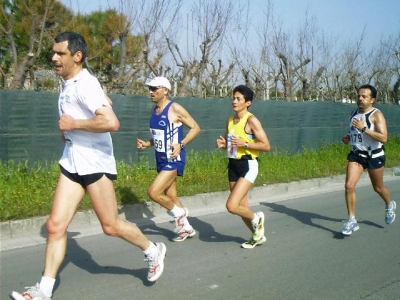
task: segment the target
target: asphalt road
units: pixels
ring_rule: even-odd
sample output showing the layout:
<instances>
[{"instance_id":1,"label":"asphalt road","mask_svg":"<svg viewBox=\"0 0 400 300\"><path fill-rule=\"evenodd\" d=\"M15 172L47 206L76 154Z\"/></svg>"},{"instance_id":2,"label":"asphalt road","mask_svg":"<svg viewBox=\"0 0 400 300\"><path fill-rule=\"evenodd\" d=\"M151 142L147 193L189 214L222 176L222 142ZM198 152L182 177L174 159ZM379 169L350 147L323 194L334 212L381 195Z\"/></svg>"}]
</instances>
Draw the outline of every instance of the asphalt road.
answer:
<instances>
[{"instance_id":1,"label":"asphalt road","mask_svg":"<svg viewBox=\"0 0 400 300\"><path fill-rule=\"evenodd\" d=\"M155 284L146 282L147 269L141 251L118 239L105 236L101 234L77 239L73 238L78 232L70 233L68 252L58 277L53 300L83 299L87 300L110 299L155 299L159 300L202 299L308 299L400 299L400 180L387 182L393 198L398 203L397 218L393 224L387 226L384 221L384 204L369 186L358 188L357 218L361 229L349 237L343 237L340 232L346 213L343 191L338 191L272 203L268 203L268 197L253 209L263 211L266 216L267 243L252 250L241 249L240 244L249 238L250 234L239 218L226 212L190 217L190 221L199 232L194 238L181 243L170 242L173 224L169 223L152 224L141 227L150 240L165 242L168 250L165 265L165 272ZM7 299L10 291L34 284L40 279L44 258L44 244L1 252L1 287L0 299Z\"/></svg>"}]
</instances>

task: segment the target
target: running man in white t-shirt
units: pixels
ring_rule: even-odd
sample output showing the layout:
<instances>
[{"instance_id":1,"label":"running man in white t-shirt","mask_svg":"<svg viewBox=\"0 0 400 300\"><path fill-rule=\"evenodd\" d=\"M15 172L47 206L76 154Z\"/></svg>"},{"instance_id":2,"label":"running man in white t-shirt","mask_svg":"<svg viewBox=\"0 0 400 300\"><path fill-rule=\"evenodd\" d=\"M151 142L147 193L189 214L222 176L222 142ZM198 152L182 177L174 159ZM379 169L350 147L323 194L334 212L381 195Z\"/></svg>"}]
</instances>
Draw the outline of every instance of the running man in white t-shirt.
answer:
<instances>
[{"instance_id":1,"label":"running man in white t-shirt","mask_svg":"<svg viewBox=\"0 0 400 300\"><path fill-rule=\"evenodd\" d=\"M59 161L61 172L57 186L54 194L51 212L46 224L48 235L44 271L40 282L23 293L14 292L10 294L11 298L17 300L33 299L38 300L46 300L51 299L56 276L66 253L67 241L67 229L80 203L87 192L91 200L95 212L106 235L119 237L140 248L144 253L149 268L147 279L152 282L158 279L163 271L166 248L163 243L152 243L147 239L136 225L122 220L118 217L117 204L113 182L117 178L117 174L112 142L110 132L119 130L119 122L110 105L111 102L104 93L97 79L81 66L87 54L87 45L82 36L73 32L63 32L56 36L53 48L54 54L52 58L56 73L66 81L59 97L59 126L65 146L62 157Z\"/></svg>"}]
</instances>

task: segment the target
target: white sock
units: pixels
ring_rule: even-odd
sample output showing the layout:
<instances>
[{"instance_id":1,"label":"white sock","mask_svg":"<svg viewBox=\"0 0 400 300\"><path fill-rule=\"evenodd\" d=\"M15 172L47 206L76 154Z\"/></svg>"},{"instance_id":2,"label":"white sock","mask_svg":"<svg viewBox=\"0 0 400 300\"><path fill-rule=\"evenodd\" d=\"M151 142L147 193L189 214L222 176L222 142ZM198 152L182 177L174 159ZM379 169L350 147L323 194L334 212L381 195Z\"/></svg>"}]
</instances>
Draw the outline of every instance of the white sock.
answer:
<instances>
[{"instance_id":1,"label":"white sock","mask_svg":"<svg viewBox=\"0 0 400 300\"><path fill-rule=\"evenodd\" d=\"M153 242L150 242L150 246L144 251L142 252L146 255L144 256L148 256L152 257L156 256L158 250L156 246Z\"/></svg>"},{"instance_id":2,"label":"white sock","mask_svg":"<svg viewBox=\"0 0 400 300\"><path fill-rule=\"evenodd\" d=\"M184 208L181 208L175 205L174 205L173 209L169 212L176 218L185 214L186 212ZM183 221L183 228L187 230L190 230L192 227L189 222L186 216L185 218L184 216Z\"/></svg>"},{"instance_id":3,"label":"white sock","mask_svg":"<svg viewBox=\"0 0 400 300\"><path fill-rule=\"evenodd\" d=\"M47 297L51 297L55 282L55 279L48 277L43 276L41 279L40 284L40 289L44 294Z\"/></svg>"},{"instance_id":4,"label":"white sock","mask_svg":"<svg viewBox=\"0 0 400 300\"><path fill-rule=\"evenodd\" d=\"M259 221L259 217L257 213L254 213L254 217L252 221L250 221L254 224L257 224Z\"/></svg>"},{"instance_id":5,"label":"white sock","mask_svg":"<svg viewBox=\"0 0 400 300\"><path fill-rule=\"evenodd\" d=\"M182 220L184 221L184 226L183 228L187 230L190 230L192 227L189 222L187 218L186 217Z\"/></svg>"},{"instance_id":6,"label":"white sock","mask_svg":"<svg viewBox=\"0 0 400 300\"><path fill-rule=\"evenodd\" d=\"M355 216L354 215L350 215L349 217L349 221L352 222L357 222Z\"/></svg>"},{"instance_id":7,"label":"white sock","mask_svg":"<svg viewBox=\"0 0 400 300\"><path fill-rule=\"evenodd\" d=\"M174 206L170 211L170 212L174 217L178 217L184 214L185 214L185 210L184 209L179 207L175 205Z\"/></svg>"}]
</instances>

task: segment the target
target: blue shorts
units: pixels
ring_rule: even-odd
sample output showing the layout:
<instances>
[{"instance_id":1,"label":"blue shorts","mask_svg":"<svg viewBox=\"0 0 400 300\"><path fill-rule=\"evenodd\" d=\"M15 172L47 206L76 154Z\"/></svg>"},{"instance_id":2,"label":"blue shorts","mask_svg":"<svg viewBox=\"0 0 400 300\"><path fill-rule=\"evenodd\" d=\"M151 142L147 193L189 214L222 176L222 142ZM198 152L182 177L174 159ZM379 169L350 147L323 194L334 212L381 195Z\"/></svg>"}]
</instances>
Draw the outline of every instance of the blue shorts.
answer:
<instances>
[{"instance_id":1,"label":"blue shorts","mask_svg":"<svg viewBox=\"0 0 400 300\"><path fill-rule=\"evenodd\" d=\"M85 188L89 185L97 181L105 175L105 176L111 180L115 180L117 179L117 175L116 174L102 173L97 173L85 175L80 175L76 173L71 173L69 172L60 165L60 169L62 174L64 175L72 181L78 183L84 188Z\"/></svg>"},{"instance_id":2,"label":"blue shorts","mask_svg":"<svg viewBox=\"0 0 400 300\"><path fill-rule=\"evenodd\" d=\"M386 159L385 155L382 155L377 157L371 158L373 157L365 157L358 154L352 151L347 155L347 160L350 162L356 162L363 166L364 169L370 169L368 170L378 169L385 166Z\"/></svg>"},{"instance_id":3,"label":"blue shorts","mask_svg":"<svg viewBox=\"0 0 400 300\"><path fill-rule=\"evenodd\" d=\"M179 162L179 161L177 162L166 162L158 163L157 166L157 171L158 173L162 171L168 171L177 170L177 175L179 176L183 176L185 164L183 162Z\"/></svg>"}]
</instances>

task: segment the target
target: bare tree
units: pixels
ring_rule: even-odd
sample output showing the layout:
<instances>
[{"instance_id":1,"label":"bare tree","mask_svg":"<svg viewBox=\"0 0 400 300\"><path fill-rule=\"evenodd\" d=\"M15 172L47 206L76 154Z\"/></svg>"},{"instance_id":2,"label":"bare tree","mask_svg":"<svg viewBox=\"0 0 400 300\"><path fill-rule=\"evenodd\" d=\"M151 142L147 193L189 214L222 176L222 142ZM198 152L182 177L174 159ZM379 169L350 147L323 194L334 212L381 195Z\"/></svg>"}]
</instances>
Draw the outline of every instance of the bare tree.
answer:
<instances>
[{"instance_id":1,"label":"bare tree","mask_svg":"<svg viewBox=\"0 0 400 300\"><path fill-rule=\"evenodd\" d=\"M271 42L274 52L279 61L279 71L284 89L285 96L286 100L290 101L294 101L296 99L295 92L295 86L296 82L298 73L302 68L311 62L311 57L306 57L303 55L308 53L301 53L301 51L293 46L296 44L293 37L291 33L284 32L281 22L274 21L272 24L273 28L273 32ZM296 56L295 53L300 53L302 54Z\"/></svg>"},{"instance_id":2,"label":"bare tree","mask_svg":"<svg viewBox=\"0 0 400 300\"><path fill-rule=\"evenodd\" d=\"M270 0L267 3L266 8L262 10L263 17L255 19L250 12L250 8L251 0L244 3L238 2L237 15L232 15L233 19L242 20L239 22L235 22L234 27L228 35L226 44L236 65L236 70L237 77L233 78L236 81L242 82L253 89L256 99L269 99L270 90L274 85L274 75L278 72L273 68L277 65L272 62L274 55L271 50L269 41L271 17L273 14L273 6ZM261 21L261 23L255 23L256 20Z\"/></svg>"},{"instance_id":3,"label":"bare tree","mask_svg":"<svg viewBox=\"0 0 400 300\"><path fill-rule=\"evenodd\" d=\"M329 73L333 82L331 86L333 86L335 91L335 98L344 99L349 99L354 98L357 87L360 86L363 62L363 43L365 36L365 27L359 39L340 45L341 49L333 60L331 67L330 65Z\"/></svg>"},{"instance_id":4,"label":"bare tree","mask_svg":"<svg viewBox=\"0 0 400 300\"><path fill-rule=\"evenodd\" d=\"M308 18L308 12L306 12L304 23L301 25L297 34L297 60L301 62L300 67L296 72L296 76L300 82L301 90L301 98L304 100L310 100L312 95L317 96L322 88L319 84L321 82L323 74L327 68L330 61L330 53L331 45L321 32L321 36L316 25L316 21L315 17ZM310 64L306 62L310 60Z\"/></svg>"},{"instance_id":5,"label":"bare tree","mask_svg":"<svg viewBox=\"0 0 400 300\"><path fill-rule=\"evenodd\" d=\"M363 63L359 80L361 84L362 83L366 83L373 84L378 88L379 92L378 100L386 103L390 101L391 95L391 84L393 80L393 68L390 66L393 65L393 52L391 48L391 39L388 40L382 40L373 48L370 51L362 53L362 59Z\"/></svg>"},{"instance_id":6,"label":"bare tree","mask_svg":"<svg viewBox=\"0 0 400 300\"><path fill-rule=\"evenodd\" d=\"M274 47L276 55L279 59L280 63L280 73L282 77L282 82L284 87L285 95L286 100L291 101L296 100L295 93L295 84L296 74L301 68L310 63L311 59L307 57L308 58L303 58L299 57L300 61L298 63L293 57L294 50L293 48L290 34L285 33L279 30L277 35L275 35L274 42Z\"/></svg>"},{"instance_id":7,"label":"bare tree","mask_svg":"<svg viewBox=\"0 0 400 300\"><path fill-rule=\"evenodd\" d=\"M259 84L263 87L262 91L263 95L263 99L270 99L270 90L274 88L275 100L277 100L278 94L278 84L282 79L282 75L279 60L274 51L272 44L273 29L275 21L274 14L274 8L270 1L268 1L267 9L263 11L263 19L264 21L257 30L259 39L260 47L259 53L257 53L261 60L255 61L255 62L258 67L256 71L254 67L252 69L255 75L260 79L256 81L256 91L260 91Z\"/></svg>"},{"instance_id":8,"label":"bare tree","mask_svg":"<svg viewBox=\"0 0 400 300\"><path fill-rule=\"evenodd\" d=\"M227 85L228 79L232 72L234 67L233 63L230 64L227 69L224 69L221 58L219 59L216 66L212 60L207 66L205 74L206 75L203 84L204 96L209 97L224 97L228 96L228 92Z\"/></svg>"},{"instance_id":9,"label":"bare tree","mask_svg":"<svg viewBox=\"0 0 400 300\"><path fill-rule=\"evenodd\" d=\"M156 76L167 75L161 73L168 72L169 68L164 69L159 66L161 59L165 55L166 49L162 44L165 36L165 32L169 32L176 22L177 15L181 6L181 0L176 1L172 0L155 0L150 2L143 0L139 1L127 0L120 0L119 10L126 16L125 20L119 24L119 32L118 30L121 57L112 88L116 90L124 89L128 83L142 76L146 78L149 72L145 72L146 66ZM132 49L133 45L129 45L128 36L132 32L138 36L142 37L141 50L136 56L132 57ZM153 49L157 49L154 55Z\"/></svg>"},{"instance_id":10,"label":"bare tree","mask_svg":"<svg viewBox=\"0 0 400 300\"><path fill-rule=\"evenodd\" d=\"M182 50L175 39L170 36L166 38L168 48L176 65L181 70L179 73L181 87L178 94L182 96L194 95L199 96L203 96L203 86L207 84L207 80L204 78L207 67L212 62L212 58L216 55L221 46L225 32L230 21L230 14L234 8L231 0L220 1L218 0L195 0L190 10L192 25L190 34L194 44L196 45L194 49L192 48ZM224 73L229 72L229 66L227 70L219 73ZM223 65L218 63L221 67Z\"/></svg>"},{"instance_id":11,"label":"bare tree","mask_svg":"<svg viewBox=\"0 0 400 300\"><path fill-rule=\"evenodd\" d=\"M393 61L393 73L395 80L394 85L393 83L392 98L393 102L400 105L400 97L399 93L400 85L400 33L393 39L393 43L390 49L392 53Z\"/></svg>"}]
</instances>

